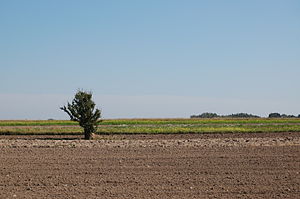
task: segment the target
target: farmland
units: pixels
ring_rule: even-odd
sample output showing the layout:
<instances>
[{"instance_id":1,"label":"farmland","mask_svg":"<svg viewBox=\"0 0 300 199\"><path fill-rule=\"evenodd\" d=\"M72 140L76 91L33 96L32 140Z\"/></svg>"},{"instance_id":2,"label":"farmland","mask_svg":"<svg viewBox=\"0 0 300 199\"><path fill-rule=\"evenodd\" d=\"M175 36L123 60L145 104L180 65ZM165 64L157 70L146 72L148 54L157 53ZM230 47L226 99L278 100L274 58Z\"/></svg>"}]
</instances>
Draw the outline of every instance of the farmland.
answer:
<instances>
[{"instance_id":1,"label":"farmland","mask_svg":"<svg viewBox=\"0 0 300 199\"><path fill-rule=\"evenodd\" d=\"M194 133L252 133L275 132L300 132L300 119L232 119L227 119L127 119L105 120L99 122L99 127L97 131L98 135L105 134L171 134ZM0 134L3 135L77 135L81 134L82 130L76 122L61 120L41 120L33 121L29 120L17 121L8 121L2 120L0 123Z\"/></svg>"},{"instance_id":2,"label":"farmland","mask_svg":"<svg viewBox=\"0 0 300 199\"><path fill-rule=\"evenodd\" d=\"M82 130L75 122L51 120L24 121L0 121L0 198L102 198L106 199L115 198L297 198L299 194L300 178L300 119L223 119L130 119L104 120L100 122L95 140L83 140Z\"/></svg>"}]
</instances>

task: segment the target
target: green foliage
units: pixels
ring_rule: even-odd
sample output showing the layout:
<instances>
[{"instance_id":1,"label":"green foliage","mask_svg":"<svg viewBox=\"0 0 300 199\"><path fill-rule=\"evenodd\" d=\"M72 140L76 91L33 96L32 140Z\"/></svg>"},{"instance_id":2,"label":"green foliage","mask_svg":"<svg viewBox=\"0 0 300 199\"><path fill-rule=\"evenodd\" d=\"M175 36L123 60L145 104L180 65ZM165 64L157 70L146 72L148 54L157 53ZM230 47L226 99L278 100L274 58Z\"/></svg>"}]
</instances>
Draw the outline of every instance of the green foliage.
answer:
<instances>
[{"instance_id":1,"label":"green foliage","mask_svg":"<svg viewBox=\"0 0 300 199\"><path fill-rule=\"evenodd\" d=\"M293 115L289 115L277 113L270 113L269 116L269 118L295 118L297 117ZM298 117L300 116L299 114Z\"/></svg>"},{"instance_id":2,"label":"green foliage","mask_svg":"<svg viewBox=\"0 0 300 199\"><path fill-rule=\"evenodd\" d=\"M192 115L191 118L214 118L221 117L215 113L211 113L205 112L207 113L203 113L199 115Z\"/></svg>"},{"instance_id":3,"label":"green foliage","mask_svg":"<svg viewBox=\"0 0 300 199\"><path fill-rule=\"evenodd\" d=\"M284 118L295 118L297 116L291 115L282 114L281 117Z\"/></svg>"},{"instance_id":4,"label":"green foliage","mask_svg":"<svg viewBox=\"0 0 300 199\"><path fill-rule=\"evenodd\" d=\"M268 117L271 118L280 118L281 116L281 114L277 113L270 113Z\"/></svg>"},{"instance_id":5,"label":"green foliage","mask_svg":"<svg viewBox=\"0 0 300 199\"><path fill-rule=\"evenodd\" d=\"M237 114L232 114L224 117L240 118L259 118L259 116L251 114L245 113L235 113Z\"/></svg>"},{"instance_id":6,"label":"green foliage","mask_svg":"<svg viewBox=\"0 0 300 199\"><path fill-rule=\"evenodd\" d=\"M79 90L75 95L75 96L71 104L69 103L65 106L61 107L60 109L67 113L70 117L70 120L73 121L78 122L81 127L83 127L84 131L85 139L92 139L92 135L97 131L97 127L98 119L100 118L101 114L100 110L99 109L95 109L95 104L92 99L92 93L90 92L81 91Z\"/></svg>"},{"instance_id":7,"label":"green foliage","mask_svg":"<svg viewBox=\"0 0 300 199\"><path fill-rule=\"evenodd\" d=\"M199 115L192 115L191 118L259 118L259 116L251 114L245 113L239 113L228 115L219 115L215 113L211 113L205 112L207 113L203 113Z\"/></svg>"}]
</instances>

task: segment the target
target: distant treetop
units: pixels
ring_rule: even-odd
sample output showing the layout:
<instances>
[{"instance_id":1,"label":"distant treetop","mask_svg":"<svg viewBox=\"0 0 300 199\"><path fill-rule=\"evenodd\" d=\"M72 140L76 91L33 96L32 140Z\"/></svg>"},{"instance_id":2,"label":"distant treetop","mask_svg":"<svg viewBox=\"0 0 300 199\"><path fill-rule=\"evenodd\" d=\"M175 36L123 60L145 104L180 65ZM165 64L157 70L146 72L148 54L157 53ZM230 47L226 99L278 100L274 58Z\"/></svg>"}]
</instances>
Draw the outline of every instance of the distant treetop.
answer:
<instances>
[{"instance_id":1,"label":"distant treetop","mask_svg":"<svg viewBox=\"0 0 300 199\"><path fill-rule=\"evenodd\" d=\"M277 113L270 113L268 117L271 118L295 118L297 117L293 115L289 115ZM300 118L300 114L299 113L298 118Z\"/></svg>"},{"instance_id":2,"label":"distant treetop","mask_svg":"<svg viewBox=\"0 0 300 199\"><path fill-rule=\"evenodd\" d=\"M217 115L219 114L206 112L198 115L191 115L190 118L259 118L261 117L256 115L245 113L238 113L227 115ZM269 118L300 118L300 113L298 116L292 115L283 114L277 113L270 113L268 117Z\"/></svg>"},{"instance_id":3,"label":"distant treetop","mask_svg":"<svg viewBox=\"0 0 300 199\"><path fill-rule=\"evenodd\" d=\"M226 117L231 118L259 118L259 116L251 114L245 113L238 113L227 115L219 115L215 113L211 113L205 112L207 113L203 113L199 115L192 115L191 118L219 118L223 117L222 118Z\"/></svg>"}]
</instances>

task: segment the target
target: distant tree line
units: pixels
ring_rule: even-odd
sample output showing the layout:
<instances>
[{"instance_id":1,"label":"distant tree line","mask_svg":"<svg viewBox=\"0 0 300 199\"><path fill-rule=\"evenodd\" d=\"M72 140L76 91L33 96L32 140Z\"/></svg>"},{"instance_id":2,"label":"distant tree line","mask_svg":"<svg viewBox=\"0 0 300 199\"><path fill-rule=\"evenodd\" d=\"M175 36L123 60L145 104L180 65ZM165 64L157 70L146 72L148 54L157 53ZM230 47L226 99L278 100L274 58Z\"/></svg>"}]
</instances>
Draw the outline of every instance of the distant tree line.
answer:
<instances>
[{"instance_id":1,"label":"distant tree line","mask_svg":"<svg viewBox=\"0 0 300 199\"><path fill-rule=\"evenodd\" d=\"M297 116L293 115L289 115L277 113L270 113L268 117L271 118L298 118L296 117L300 118L300 114Z\"/></svg>"},{"instance_id":2,"label":"distant tree line","mask_svg":"<svg viewBox=\"0 0 300 199\"><path fill-rule=\"evenodd\" d=\"M205 112L207 113L203 113L199 115L192 115L191 118L214 118L221 117L217 114L215 113L211 113Z\"/></svg>"},{"instance_id":3,"label":"distant tree line","mask_svg":"<svg viewBox=\"0 0 300 199\"><path fill-rule=\"evenodd\" d=\"M191 115L190 118L260 118L260 116L246 113L238 113L227 115L219 115L215 113L212 113L207 112L197 115ZM300 118L300 113L298 116L290 115L275 113L270 113L268 117L271 118Z\"/></svg>"},{"instance_id":4,"label":"distant tree line","mask_svg":"<svg viewBox=\"0 0 300 199\"><path fill-rule=\"evenodd\" d=\"M251 114L245 113L238 113L227 115L219 115L215 113L212 113L206 112L204 113L203 113L199 115L192 115L191 118L220 118L224 117L237 118L259 118L259 116Z\"/></svg>"}]
</instances>

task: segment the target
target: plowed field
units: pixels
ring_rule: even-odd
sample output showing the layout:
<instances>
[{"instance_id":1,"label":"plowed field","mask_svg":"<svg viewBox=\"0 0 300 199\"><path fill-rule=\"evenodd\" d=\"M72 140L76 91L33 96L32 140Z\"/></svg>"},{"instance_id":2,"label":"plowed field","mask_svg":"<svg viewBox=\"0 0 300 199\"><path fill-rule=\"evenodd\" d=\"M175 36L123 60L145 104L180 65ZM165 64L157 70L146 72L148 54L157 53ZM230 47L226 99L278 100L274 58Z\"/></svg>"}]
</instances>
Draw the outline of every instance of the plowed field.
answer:
<instances>
[{"instance_id":1,"label":"plowed field","mask_svg":"<svg viewBox=\"0 0 300 199\"><path fill-rule=\"evenodd\" d=\"M252 198L300 198L300 133L260 133L256 134L219 134L207 135L203 134L181 135L126 135L102 136L93 141L80 140L76 137L40 136L0 136L0 198L101 198L105 199L112 198L158 198Z\"/></svg>"}]
</instances>

